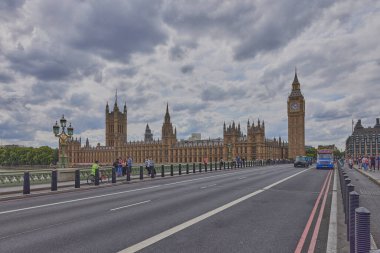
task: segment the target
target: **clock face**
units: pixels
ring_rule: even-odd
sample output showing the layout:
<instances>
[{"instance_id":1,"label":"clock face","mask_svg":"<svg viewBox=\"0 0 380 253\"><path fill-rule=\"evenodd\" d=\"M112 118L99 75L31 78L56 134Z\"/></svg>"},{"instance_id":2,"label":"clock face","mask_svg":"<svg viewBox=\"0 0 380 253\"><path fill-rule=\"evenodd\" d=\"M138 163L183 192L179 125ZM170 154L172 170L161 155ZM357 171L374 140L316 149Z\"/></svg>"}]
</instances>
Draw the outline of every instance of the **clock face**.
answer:
<instances>
[{"instance_id":1,"label":"clock face","mask_svg":"<svg viewBox=\"0 0 380 253\"><path fill-rule=\"evenodd\" d=\"M296 111L299 110L299 106L300 107L298 102L292 102L290 106L290 107L292 111Z\"/></svg>"}]
</instances>

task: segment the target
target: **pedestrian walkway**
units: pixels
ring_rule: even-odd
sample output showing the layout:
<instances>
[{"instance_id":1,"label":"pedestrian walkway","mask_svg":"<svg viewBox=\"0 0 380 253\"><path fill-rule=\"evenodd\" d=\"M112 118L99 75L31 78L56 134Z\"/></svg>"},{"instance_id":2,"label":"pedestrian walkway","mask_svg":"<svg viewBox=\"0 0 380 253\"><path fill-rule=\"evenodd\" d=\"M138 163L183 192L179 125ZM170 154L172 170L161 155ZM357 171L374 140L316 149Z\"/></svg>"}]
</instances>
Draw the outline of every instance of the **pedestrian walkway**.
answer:
<instances>
[{"instance_id":1,"label":"pedestrian walkway","mask_svg":"<svg viewBox=\"0 0 380 253\"><path fill-rule=\"evenodd\" d=\"M361 170L356 167L350 170L346 165L345 170L349 177L352 181L350 182L355 186L354 190L360 194L359 201L360 205L368 209L371 213L371 233L376 244L378 248L380 244L380 226L377 224L380 224L380 173L376 171L377 172L366 172Z\"/></svg>"}]
</instances>

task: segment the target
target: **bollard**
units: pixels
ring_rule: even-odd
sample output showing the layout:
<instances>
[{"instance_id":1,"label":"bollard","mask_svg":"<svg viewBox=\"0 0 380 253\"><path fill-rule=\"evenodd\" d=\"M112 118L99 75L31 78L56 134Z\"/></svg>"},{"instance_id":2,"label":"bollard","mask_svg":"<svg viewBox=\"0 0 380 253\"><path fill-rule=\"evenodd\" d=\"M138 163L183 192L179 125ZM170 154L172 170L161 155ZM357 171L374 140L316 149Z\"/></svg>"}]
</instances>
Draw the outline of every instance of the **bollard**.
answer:
<instances>
[{"instance_id":1,"label":"bollard","mask_svg":"<svg viewBox=\"0 0 380 253\"><path fill-rule=\"evenodd\" d=\"M54 169L51 173L51 191L57 191L57 171L55 170Z\"/></svg>"},{"instance_id":2,"label":"bollard","mask_svg":"<svg viewBox=\"0 0 380 253\"><path fill-rule=\"evenodd\" d=\"M199 173L203 172L202 171L202 166L200 162L199 164Z\"/></svg>"},{"instance_id":3,"label":"bollard","mask_svg":"<svg viewBox=\"0 0 380 253\"><path fill-rule=\"evenodd\" d=\"M228 162L227 165L227 169L230 169L230 162Z\"/></svg>"},{"instance_id":4,"label":"bollard","mask_svg":"<svg viewBox=\"0 0 380 253\"><path fill-rule=\"evenodd\" d=\"M363 207L358 207L360 208L355 209L355 253L369 253L370 251L370 211Z\"/></svg>"},{"instance_id":5,"label":"bollard","mask_svg":"<svg viewBox=\"0 0 380 253\"><path fill-rule=\"evenodd\" d=\"M347 236L348 234L348 229L349 213L349 200L350 192L354 191L354 185L351 183L349 183L346 187L346 211L345 220L345 224L347 224ZM346 237L348 238L348 236ZM346 239L348 240L350 239Z\"/></svg>"},{"instance_id":6,"label":"bollard","mask_svg":"<svg viewBox=\"0 0 380 253\"><path fill-rule=\"evenodd\" d=\"M112 183L116 183L116 168L114 167L112 167ZM128 167L127 170L128 172Z\"/></svg>"},{"instance_id":7,"label":"bollard","mask_svg":"<svg viewBox=\"0 0 380 253\"><path fill-rule=\"evenodd\" d=\"M348 178L346 178L344 184L344 193L343 197L344 207L344 211L346 215L347 212L346 208L347 204L347 185L351 183L351 180Z\"/></svg>"},{"instance_id":8,"label":"bollard","mask_svg":"<svg viewBox=\"0 0 380 253\"><path fill-rule=\"evenodd\" d=\"M180 165L179 163L179 175L183 174L182 173L181 163Z\"/></svg>"},{"instance_id":9,"label":"bollard","mask_svg":"<svg viewBox=\"0 0 380 253\"><path fill-rule=\"evenodd\" d=\"M132 168L131 167L127 167L127 179L126 177L127 182L131 181L131 172ZM116 181L116 169L115 171L115 183Z\"/></svg>"},{"instance_id":10,"label":"bollard","mask_svg":"<svg viewBox=\"0 0 380 253\"><path fill-rule=\"evenodd\" d=\"M140 180L143 180L143 166L140 166Z\"/></svg>"},{"instance_id":11,"label":"bollard","mask_svg":"<svg viewBox=\"0 0 380 253\"><path fill-rule=\"evenodd\" d=\"M204 163L205 171L206 173L207 171L207 163Z\"/></svg>"},{"instance_id":12,"label":"bollard","mask_svg":"<svg viewBox=\"0 0 380 253\"><path fill-rule=\"evenodd\" d=\"M164 165L161 165L161 177L165 177L165 170Z\"/></svg>"},{"instance_id":13,"label":"bollard","mask_svg":"<svg viewBox=\"0 0 380 253\"><path fill-rule=\"evenodd\" d=\"M355 253L355 209L359 207L359 195L356 191L352 191L350 194L349 203L349 221L347 225L348 225L349 231L348 235L347 235L350 242L350 253Z\"/></svg>"},{"instance_id":14,"label":"bollard","mask_svg":"<svg viewBox=\"0 0 380 253\"><path fill-rule=\"evenodd\" d=\"M80 188L80 170L75 170L75 188Z\"/></svg>"},{"instance_id":15,"label":"bollard","mask_svg":"<svg viewBox=\"0 0 380 253\"><path fill-rule=\"evenodd\" d=\"M227 163L223 162L223 169L226 170L226 164Z\"/></svg>"},{"instance_id":16,"label":"bollard","mask_svg":"<svg viewBox=\"0 0 380 253\"><path fill-rule=\"evenodd\" d=\"M196 173L196 166L194 162L193 165L193 174Z\"/></svg>"},{"instance_id":17,"label":"bollard","mask_svg":"<svg viewBox=\"0 0 380 253\"><path fill-rule=\"evenodd\" d=\"M186 167L186 174L189 174L189 164L187 162Z\"/></svg>"},{"instance_id":18,"label":"bollard","mask_svg":"<svg viewBox=\"0 0 380 253\"><path fill-rule=\"evenodd\" d=\"M29 172L24 172L24 176L23 189L23 194L30 194L30 177Z\"/></svg>"},{"instance_id":19,"label":"bollard","mask_svg":"<svg viewBox=\"0 0 380 253\"><path fill-rule=\"evenodd\" d=\"M212 166L213 168L212 164L213 165L211 161L210 164L210 173L213 169Z\"/></svg>"},{"instance_id":20,"label":"bollard","mask_svg":"<svg viewBox=\"0 0 380 253\"><path fill-rule=\"evenodd\" d=\"M155 171L156 173L154 166L151 166L151 178L155 178Z\"/></svg>"},{"instance_id":21,"label":"bollard","mask_svg":"<svg viewBox=\"0 0 380 253\"><path fill-rule=\"evenodd\" d=\"M174 174L173 164L172 163L170 167L171 173L170 173L172 177Z\"/></svg>"},{"instance_id":22,"label":"bollard","mask_svg":"<svg viewBox=\"0 0 380 253\"><path fill-rule=\"evenodd\" d=\"M96 169L95 172L95 185L98 186L99 184L99 169Z\"/></svg>"}]
</instances>

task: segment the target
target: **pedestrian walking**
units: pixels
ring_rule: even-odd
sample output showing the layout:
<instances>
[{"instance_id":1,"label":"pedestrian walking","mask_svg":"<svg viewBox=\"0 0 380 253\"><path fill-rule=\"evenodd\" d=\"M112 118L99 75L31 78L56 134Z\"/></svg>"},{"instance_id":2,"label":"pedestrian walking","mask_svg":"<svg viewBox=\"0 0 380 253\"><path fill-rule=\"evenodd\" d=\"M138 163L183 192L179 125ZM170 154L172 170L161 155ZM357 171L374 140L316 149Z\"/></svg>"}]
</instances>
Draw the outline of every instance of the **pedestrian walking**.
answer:
<instances>
[{"instance_id":1,"label":"pedestrian walking","mask_svg":"<svg viewBox=\"0 0 380 253\"><path fill-rule=\"evenodd\" d=\"M350 156L348 160L349 168L352 169L353 167L353 160Z\"/></svg>"},{"instance_id":2,"label":"pedestrian walking","mask_svg":"<svg viewBox=\"0 0 380 253\"><path fill-rule=\"evenodd\" d=\"M129 156L128 155L127 166L127 173L131 173L132 171L132 163L133 161L131 157Z\"/></svg>"},{"instance_id":3,"label":"pedestrian walking","mask_svg":"<svg viewBox=\"0 0 380 253\"><path fill-rule=\"evenodd\" d=\"M126 175L127 167L127 159L124 159L122 165L122 175L125 176Z\"/></svg>"},{"instance_id":4,"label":"pedestrian walking","mask_svg":"<svg viewBox=\"0 0 380 253\"><path fill-rule=\"evenodd\" d=\"M370 171L374 171L373 172L375 171L375 166L376 160L375 156L372 155L370 158Z\"/></svg>"},{"instance_id":5,"label":"pedestrian walking","mask_svg":"<svg viewBox=\"0 0 380 253\"><path fill-rule=\"evenodd\" d=\"M147 171L147 174L150 175L151 173L150 165L151 167L150 163L150 159L148 158L146 158L145 161L145 167Z\"/></svg>"},{"instance_id":6,"label":"pedestrian walking","mask_svg":"<svg viewBox=\"0 0 380 253\"><path fill-rule=\"evenodd\" d=\"M377 166L379 172L380 170L380 157L378 154L377 159Z\"/></svg>"},{"instance_id":7,"label":"pedestrian walking","mask_svg":"<svg viewBox=\"0 0 380 253\"><path fill-rule=\"evenodd\" d=\"M117 176L120 177L122 176L122 170L123 164L122 166L123 161L121 157L119 157L118 162L117 172Z\"/></svg>"},{"instance_id":8,"label":"pedestrian walking","mask_svg":"<svg viewBox=\"0 0 380 253\"><path fill-rule=\"evenodd\" d=\"M151 174L156 175L156 171L154 166L154 162L152 158L149 159L150 163L149 164L150 168L150 172Z\"/></svg>"}]
</instances>

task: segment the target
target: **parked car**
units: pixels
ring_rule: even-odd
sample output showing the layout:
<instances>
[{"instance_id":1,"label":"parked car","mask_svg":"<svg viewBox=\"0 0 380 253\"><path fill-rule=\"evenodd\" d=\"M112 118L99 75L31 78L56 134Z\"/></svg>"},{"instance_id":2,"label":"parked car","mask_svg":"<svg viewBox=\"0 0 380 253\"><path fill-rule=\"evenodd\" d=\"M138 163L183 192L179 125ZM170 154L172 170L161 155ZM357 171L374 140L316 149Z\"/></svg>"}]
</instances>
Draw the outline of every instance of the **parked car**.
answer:
<instances>
[{"instance_id":1,"label":"parked car","mask_svg":"<svg viewBox=\"0 0 380 253\"><path fill-rule=\"evenodd\" d=\"M296 156L294 163L294 167L308 167L309 165L309 163L305 156Z\"/></svg>"}]
</instances>

